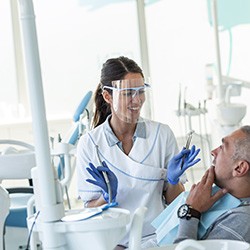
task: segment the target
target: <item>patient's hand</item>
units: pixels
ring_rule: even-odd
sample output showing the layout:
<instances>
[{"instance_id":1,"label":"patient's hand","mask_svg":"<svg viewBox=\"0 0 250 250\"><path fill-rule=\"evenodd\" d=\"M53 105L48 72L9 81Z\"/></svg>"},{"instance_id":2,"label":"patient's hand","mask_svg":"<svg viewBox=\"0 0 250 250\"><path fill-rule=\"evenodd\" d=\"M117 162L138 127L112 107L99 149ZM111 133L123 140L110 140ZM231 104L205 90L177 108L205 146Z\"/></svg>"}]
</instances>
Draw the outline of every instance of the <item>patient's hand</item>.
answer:
<instances>
[{"instance_id":1,"label":"patient's hand","mask_svg":"<svg viewBox=\"0 0 250 250\"><path fill-rule=\"evenodd\" d=\"M190 205L195 209L201 213L206 211L218 200L225 194L228 192L224 189L221 189L218 191L213 195L212 194L212 186L214 182L214 167L212 166L207 170L199 183L192 186L189 194L187 198L186 203Z\"/></svg>"}]
</instances>

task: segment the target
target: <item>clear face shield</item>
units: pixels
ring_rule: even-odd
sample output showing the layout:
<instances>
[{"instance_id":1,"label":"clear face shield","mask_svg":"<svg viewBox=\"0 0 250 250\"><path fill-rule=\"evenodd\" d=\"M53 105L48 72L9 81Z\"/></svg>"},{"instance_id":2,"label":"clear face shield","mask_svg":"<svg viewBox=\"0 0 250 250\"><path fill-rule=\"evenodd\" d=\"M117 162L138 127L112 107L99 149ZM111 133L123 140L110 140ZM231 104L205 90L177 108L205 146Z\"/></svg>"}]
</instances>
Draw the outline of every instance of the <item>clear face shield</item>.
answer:
<instances>
[{"instance_id":1,"label":"clear face shield","mask_svg":"<svg viewBox=\"0 0 250 250\"><path fill-rule=\"evenodd\" d=\"M135 79L126 79L122 80L112 81L112 87L104 86L103 89L104 90L112 91L112 106L113 110L118 118L125 122L130 123L137 123L143 121L143 118L150 119L151 110L146 110L150 108L150 95L151 89L149 83L145 82L145 78L139 78Z\"/></svg>"}]
</instances>

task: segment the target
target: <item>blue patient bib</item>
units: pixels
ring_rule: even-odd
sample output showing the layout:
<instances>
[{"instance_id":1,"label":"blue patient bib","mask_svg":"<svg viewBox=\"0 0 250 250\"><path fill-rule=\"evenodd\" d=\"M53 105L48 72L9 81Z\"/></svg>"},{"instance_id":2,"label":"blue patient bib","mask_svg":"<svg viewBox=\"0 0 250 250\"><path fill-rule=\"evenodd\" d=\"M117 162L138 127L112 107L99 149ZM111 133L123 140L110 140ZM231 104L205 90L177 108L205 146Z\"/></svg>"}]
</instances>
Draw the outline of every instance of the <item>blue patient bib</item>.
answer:
<instances>
[{"instance_id":1,"label":"blue patient bib","mask_svg":"<svg viewBox=\"0 0 250 250\"><path fill-rule=\"evenodd\" d=\"M157 218L152 222L152 226L156 227L156 237L158 245L161 246L169 244L172 244L175 239L177 235L179 223L179 219L177 215L177 211L180 206L185 203L189 192L186 191L181 193ZM230 209L237 207L241 204L241 201L233 196L227 193L220 199L206 212L202 214L199 225L198 232L198 238L200 238L205 234L207 230L216 219L221 215ZM219 189L219 187L213 185L212 192L214 195Z\"/></svg>"}]
</instances>

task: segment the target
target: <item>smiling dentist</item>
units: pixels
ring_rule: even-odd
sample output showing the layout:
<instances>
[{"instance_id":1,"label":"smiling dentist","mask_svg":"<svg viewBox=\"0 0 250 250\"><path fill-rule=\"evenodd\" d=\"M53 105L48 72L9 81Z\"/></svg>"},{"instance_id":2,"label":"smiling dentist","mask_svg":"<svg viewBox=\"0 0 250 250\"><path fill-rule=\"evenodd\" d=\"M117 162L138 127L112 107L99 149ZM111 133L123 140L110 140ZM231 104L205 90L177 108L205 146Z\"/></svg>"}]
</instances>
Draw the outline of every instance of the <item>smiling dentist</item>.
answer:
<instances>
[{"instance_id":1,"label":"smiling dentist","mask_svg":"<svg viewBox=\"0 0 250 250\"><path fill-rule=\"evenodd\" d=\"M101 79L95 94L95 113L93 121L94 129L82 136L79 142L77 152L77 168L78 190L79 195L87 207L99 206L110 201L117 201L120 207L129 210L132 216L136 208L143 206L148 208L144 221L142 237L154 234L154 229L151 225L152 220L164 210L165 206L177 197L185 189L182 182L186 182L185 170L200 160L195 158L199 151L193 146L191 150L183 149L177 157L182 158L186 153L194 156L187 158L193 161L186 160L182 170L174 159L168 166L170 159L179 152L175 137L169 126L164 124L147 119L141 115L145 102L149 101L146 97L151 89L140 67L131 59L121 56L122 57L108 59L104 64L101 73ZM109 180L112 196L110 199L103 171ZM128 245L128 234L120 244L124 247ZM103 163L100 167L100 158Z\"/></svg>"}]
</instances>

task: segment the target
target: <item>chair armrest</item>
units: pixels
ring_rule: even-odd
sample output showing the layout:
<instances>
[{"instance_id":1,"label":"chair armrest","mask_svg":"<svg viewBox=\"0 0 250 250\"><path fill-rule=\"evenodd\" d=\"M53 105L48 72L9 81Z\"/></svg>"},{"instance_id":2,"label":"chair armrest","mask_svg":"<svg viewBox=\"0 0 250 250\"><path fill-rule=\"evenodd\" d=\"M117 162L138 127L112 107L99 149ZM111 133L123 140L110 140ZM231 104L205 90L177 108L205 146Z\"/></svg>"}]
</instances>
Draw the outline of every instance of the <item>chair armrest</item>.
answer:
<instances>
[{"instance_id":1,"label":"chair armrest","mask_svg":"<svg viewBox=\"0 0 250 250\"><path fill-rule=\"evenodd\" d=\"M31 193L33 194L34 192L33 187L15 187L11 188L6 188L6 190L7 190L9 194L16 193Z\"/></svg>"}]
</instances>

